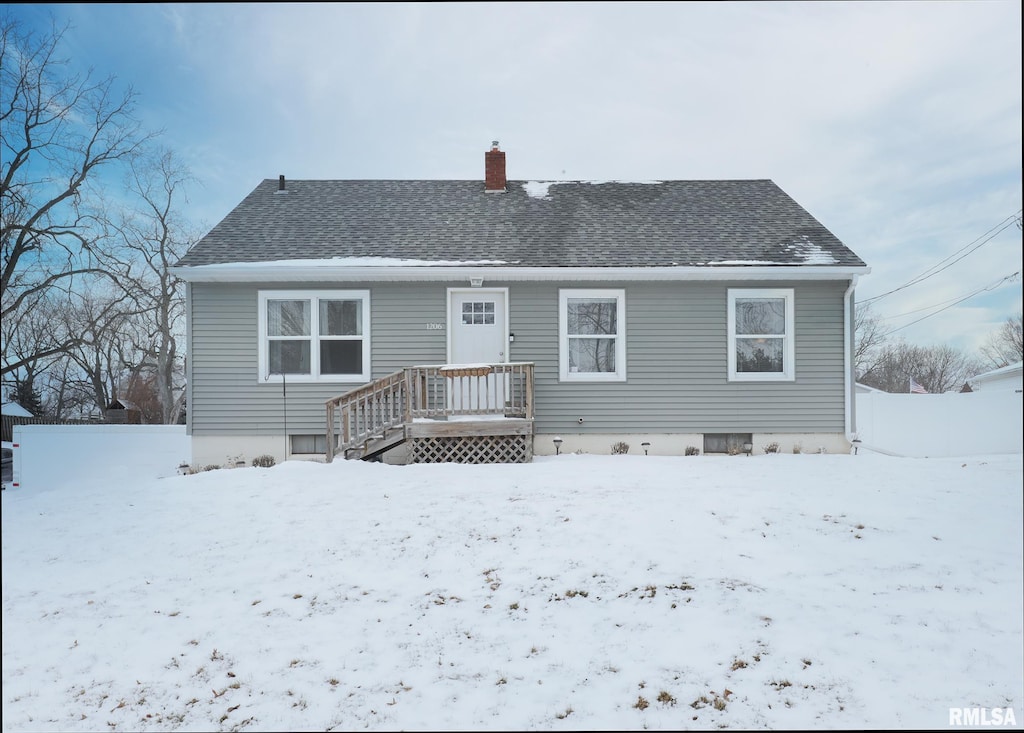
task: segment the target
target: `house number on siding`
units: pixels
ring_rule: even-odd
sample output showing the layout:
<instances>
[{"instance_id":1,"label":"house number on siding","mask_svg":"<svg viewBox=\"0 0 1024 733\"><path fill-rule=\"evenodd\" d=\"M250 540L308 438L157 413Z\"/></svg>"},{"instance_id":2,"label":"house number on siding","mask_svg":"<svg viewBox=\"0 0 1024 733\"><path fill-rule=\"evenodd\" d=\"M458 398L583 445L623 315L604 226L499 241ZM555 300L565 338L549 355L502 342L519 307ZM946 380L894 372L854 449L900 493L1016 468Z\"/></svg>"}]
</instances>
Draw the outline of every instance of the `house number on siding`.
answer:
<instances>
[{"instance_id":1,"label":"house number on siding","mask_svg":"<svg viewBox=\"0 0 1024 733\"><path fill-rule=\"evenodd\" d=\"M429 323L429 321L426 325L427 330L444 330L445 324L443 323Z\"/></svg>"}]
</instances>

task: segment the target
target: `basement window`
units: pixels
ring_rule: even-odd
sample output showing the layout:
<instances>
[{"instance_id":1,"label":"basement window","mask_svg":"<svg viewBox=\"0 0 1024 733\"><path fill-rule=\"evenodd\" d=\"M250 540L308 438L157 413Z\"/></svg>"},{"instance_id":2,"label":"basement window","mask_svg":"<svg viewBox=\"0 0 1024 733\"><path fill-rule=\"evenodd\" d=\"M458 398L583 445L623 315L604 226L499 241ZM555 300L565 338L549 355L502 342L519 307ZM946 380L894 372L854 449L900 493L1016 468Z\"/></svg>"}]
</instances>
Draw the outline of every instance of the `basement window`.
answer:
<instances>
[{"instance_id":1,"label":"basement window","mask_svg":"<svg viewBox=\"0 0 1024 733\"><path fill-rule=\"evenodd\" d=\"M752 444L752 433L730 433L728 434L704 434L704 454L739 454L744 452L743 448L745 444Z\"/></svg>"},{"instance_id":2,"label":"basement window","mask_svg":"<svg viewBox=\"0 0 1024 733\"><path fill-rule=\"evenodd\" d=\"M318 454L322 455L326 453L326 434L308 434L304 435L291 435L291 453L294 455Z\"/></svg>"}]
</instances>

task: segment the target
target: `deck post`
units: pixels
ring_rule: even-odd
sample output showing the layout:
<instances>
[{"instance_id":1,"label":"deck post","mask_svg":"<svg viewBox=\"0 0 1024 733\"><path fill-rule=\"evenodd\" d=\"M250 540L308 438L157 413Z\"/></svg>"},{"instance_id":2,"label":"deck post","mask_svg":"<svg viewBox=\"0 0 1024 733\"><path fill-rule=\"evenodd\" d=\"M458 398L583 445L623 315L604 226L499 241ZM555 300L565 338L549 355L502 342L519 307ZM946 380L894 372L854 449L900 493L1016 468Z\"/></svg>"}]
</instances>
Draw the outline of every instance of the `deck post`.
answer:
<instances>
[{"instance_id":1,"label":"deck post","mask_svg":"<svg viewBox=\"0 0 1024 733\"><path fill-rule=\"evenodd\" d=\"M402 420L405 424L411 422L413 405L413 389L412 370L407 368L403 370L403 378L405 387L405 397L403 407L403 416Z\"/></svg>"},{"instance_id":2,"label":"deck post","mask_svg":"<svg viewBox=\"0 0 1024 733\"><path fill-rule=\"evenodd\" d=\"M342 429L342 442L344 446L348 446L351 437L350 418L350 411L348 407L343 407L341 411Z\"/></svg>"},{"instance_id":3,"label":"deck post","mask_svg":"<svg viewBox=\"0 0 1024 733\"><path fill-rule=\"evenodd\" d=\"M332 463L334 455L334 430L335 404L333 400L327 403L326 447L326 459L327 463Z\"/></svg>"},{"instance_id":4,"label":"deck post","mask_svg":"<svg viewBox=\"0 0 1024 733\"><path fill-rule=\"evenodd\" d=\"M525 387L525 417L532 419L534 416L534 409L533 405L534 395L534 368L532 363L524 367Z\"/></svg>"}]
</instances>

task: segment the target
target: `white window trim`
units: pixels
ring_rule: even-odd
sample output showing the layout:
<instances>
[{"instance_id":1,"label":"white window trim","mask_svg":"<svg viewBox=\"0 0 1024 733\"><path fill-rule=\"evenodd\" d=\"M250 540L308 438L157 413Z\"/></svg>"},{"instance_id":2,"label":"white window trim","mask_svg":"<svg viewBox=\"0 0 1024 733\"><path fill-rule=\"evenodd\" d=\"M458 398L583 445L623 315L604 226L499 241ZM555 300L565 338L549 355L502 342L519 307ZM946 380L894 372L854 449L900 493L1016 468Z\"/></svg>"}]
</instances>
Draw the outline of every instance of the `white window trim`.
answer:
<instances>
[{"instance_id":1,"label":"white window trim","mask_svg":"<svg viewBox=\"0 0 1024 733\"><path fill-rule=\"evenodd\" d=\"M624 289L559 289L559 361L560 381L587 382L621 382L626 380L626 301ZM598 298L616 298L616 321L617 325L615 358L616 362L616 372L569 372L567 320L567 305L570 298L575 299Z\"/></svg>"},{"instance_id":2,"label":"white window trim","mask_svg":"<svg viewBox=\"0 0 1024 733\"><path fill-rule=\"evenodd\" d=\"M795 294L792 288L761 288L757 289L728 289L728 381L754 381L758 382L779 381L795 381ZM736 357L735 304L737 299L749 299L752 298L785 298L785 313L786 329L783 340L783 362L784 370L780 372L737 372Z\"/></svg>"},{"instance_id":3,"label":"white window trim","mask_svg":"<svg viewBox=\"0 0 1024 733\"><path fill-rule=\"evenodd\" d=\"M354 383L363 383L371 381L370 328L370 290L259 290L258 298L258 382L280 383L286 378L287 382ZM319 330L318 326L319 312L319 300L349 300L360 299L362 303L362 370L360 374L320 376ZM267 327L267 300L310 300L311 332L310 374L269 374L269 353Z\"/></svg>"}]
</instances>

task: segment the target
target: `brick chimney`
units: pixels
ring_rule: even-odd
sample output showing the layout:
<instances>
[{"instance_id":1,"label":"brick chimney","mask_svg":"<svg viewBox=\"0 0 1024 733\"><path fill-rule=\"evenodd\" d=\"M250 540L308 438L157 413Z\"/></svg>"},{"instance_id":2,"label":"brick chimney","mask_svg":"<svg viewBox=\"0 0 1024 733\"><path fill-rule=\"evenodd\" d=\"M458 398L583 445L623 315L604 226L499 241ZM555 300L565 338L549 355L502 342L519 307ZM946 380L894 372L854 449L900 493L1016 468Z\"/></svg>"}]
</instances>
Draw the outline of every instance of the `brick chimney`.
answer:
<instances>
[{"instance_id":1,"label":"brick chimney","mask_svg":"<svg viewBox=\"0 0 1024 733\"><path fill-rule=\"evenodd\" d=\"M491 150L485 153L485 192L490 193L498 193L506 191L506 172L505 153L499 150L499 145L498 141L493 141Z\"/></svg>"}]
</instances>

